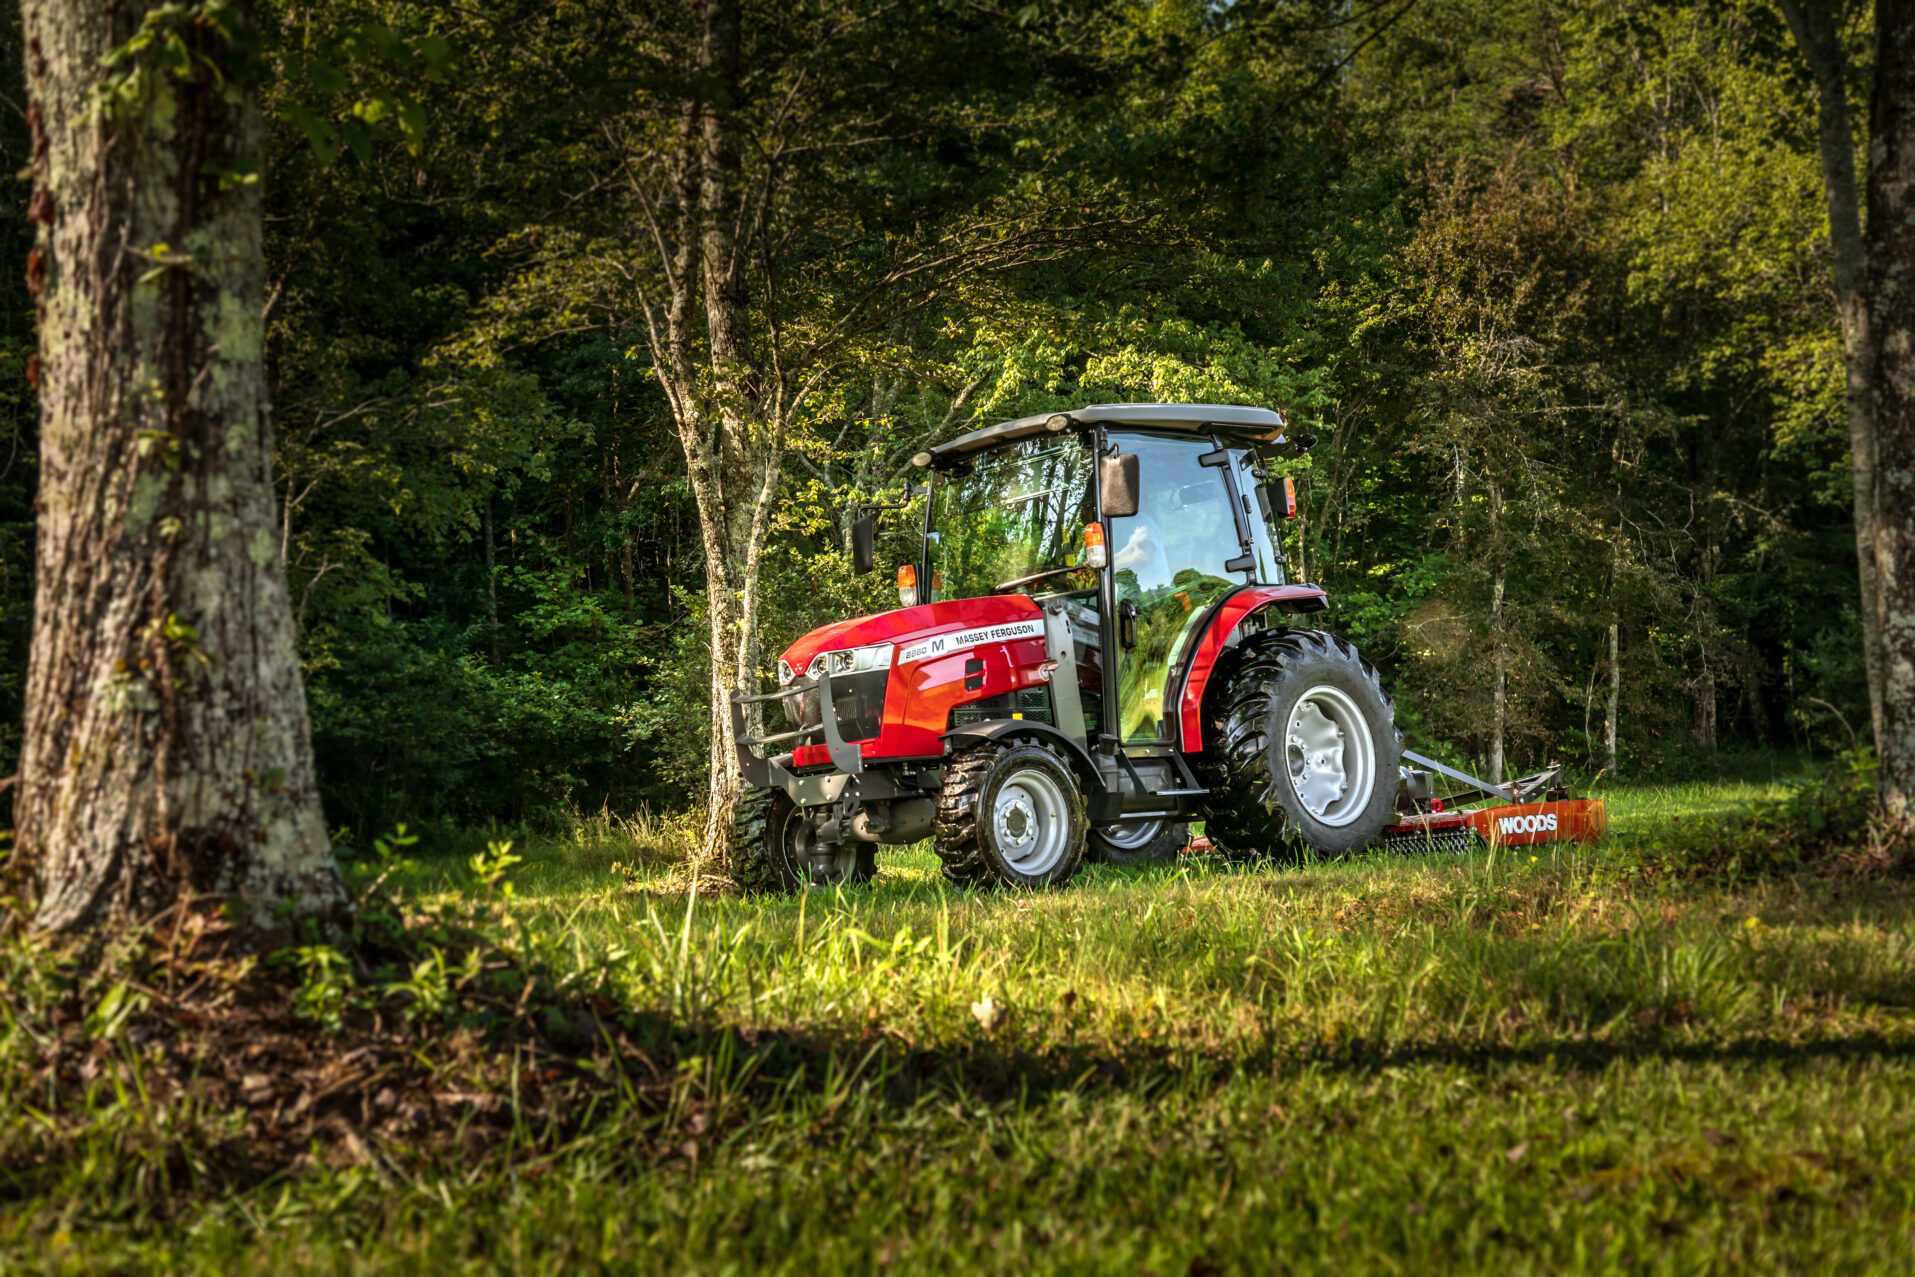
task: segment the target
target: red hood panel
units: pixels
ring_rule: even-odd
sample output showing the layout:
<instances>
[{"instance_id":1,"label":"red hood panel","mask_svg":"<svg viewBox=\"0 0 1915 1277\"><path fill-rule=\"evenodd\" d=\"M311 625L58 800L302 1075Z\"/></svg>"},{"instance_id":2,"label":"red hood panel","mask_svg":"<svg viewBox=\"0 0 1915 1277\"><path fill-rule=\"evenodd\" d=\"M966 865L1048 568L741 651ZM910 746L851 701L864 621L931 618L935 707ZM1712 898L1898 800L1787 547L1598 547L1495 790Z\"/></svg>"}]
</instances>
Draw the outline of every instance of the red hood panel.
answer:
<instances>
[{"instance_id":1,"label":"red hood panel","mask_svg":"<svg viewBox=\"0 0 1915 1277\"><path fill-rule=\"evenodd\" d=\"M811 660L820 652L847 649L882 642L1000 623L1041 615L1041 609L1027 596L1011 595L941 602L875 614L818 627L792 644L781 656L795 672L802 675Z\"/></svg>"}]
</instances>

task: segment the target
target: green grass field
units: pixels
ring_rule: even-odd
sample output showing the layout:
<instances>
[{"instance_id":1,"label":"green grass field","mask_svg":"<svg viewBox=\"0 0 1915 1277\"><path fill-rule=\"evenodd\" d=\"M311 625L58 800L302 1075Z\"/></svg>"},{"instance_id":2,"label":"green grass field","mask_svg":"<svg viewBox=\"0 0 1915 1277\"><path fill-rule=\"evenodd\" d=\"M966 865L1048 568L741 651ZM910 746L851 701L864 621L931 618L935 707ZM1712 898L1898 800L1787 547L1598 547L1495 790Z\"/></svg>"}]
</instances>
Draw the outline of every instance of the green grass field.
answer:
<instances>
[{"instance_id":1,"label":"green grass field","mask_svg":"<svg viewBox=\"0 0 1915 1277\"><path fill-rule=\"evenodd\" d=\"M510 926L536 969L661 1028L648 1042L679 1042L668 1104L611 1108L559 1138L527 1118L508 1140L463 1159L415 1157L393 1143L359 1161L155 1206L96 1163L0 1208L0 1266L24 1270L877 1272L1066 1271L1170 1274L1299 1270L1690 1271L1740 1269L1907 1271L1915 1262L1915 910L1903 883L1802 879L1734 888L1647 882L1617 870L1616 849L1670 821L1718 821L1760 790L1725 785L1610 790L1613 838L1602 847L1239 869L1205 858L1141 873L1098 867L1051 895L949 895L925 851L883 856L877 883L852 891L764 901L687 893L658 858L661 830L606 829L521 847ZM466 847L420 844L402 889L417 904L473 888ZM31 1121L29 1096L14 1092L0 1118Z\"/></svg>"}]
</instances>

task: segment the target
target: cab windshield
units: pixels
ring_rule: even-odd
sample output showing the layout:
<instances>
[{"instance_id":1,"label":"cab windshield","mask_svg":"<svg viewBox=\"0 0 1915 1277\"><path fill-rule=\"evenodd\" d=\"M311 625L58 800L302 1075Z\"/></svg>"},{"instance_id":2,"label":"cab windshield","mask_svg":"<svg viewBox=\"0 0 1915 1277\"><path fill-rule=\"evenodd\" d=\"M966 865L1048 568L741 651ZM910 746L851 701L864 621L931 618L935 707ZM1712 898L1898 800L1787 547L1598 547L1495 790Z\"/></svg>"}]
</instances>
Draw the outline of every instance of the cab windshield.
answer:
<instances>
[{"instance_id":1,"label":"cab windshield","mask_svg":"<svg viewBox=\"0 0 1915 1277\"><path fill-rule=\"evenodd\" d=\"M1073 570L1083 557L1083 526L1095 517L1091 449L1079 438L1044 437L983 453L970 466L939 474L934 481L929 540L932 600L980 598L1025 578L1060 570L1016 587L1016 592L1034 595L1054 594L1095 587L1093 570Z\"/></svg>"}]
</instances>

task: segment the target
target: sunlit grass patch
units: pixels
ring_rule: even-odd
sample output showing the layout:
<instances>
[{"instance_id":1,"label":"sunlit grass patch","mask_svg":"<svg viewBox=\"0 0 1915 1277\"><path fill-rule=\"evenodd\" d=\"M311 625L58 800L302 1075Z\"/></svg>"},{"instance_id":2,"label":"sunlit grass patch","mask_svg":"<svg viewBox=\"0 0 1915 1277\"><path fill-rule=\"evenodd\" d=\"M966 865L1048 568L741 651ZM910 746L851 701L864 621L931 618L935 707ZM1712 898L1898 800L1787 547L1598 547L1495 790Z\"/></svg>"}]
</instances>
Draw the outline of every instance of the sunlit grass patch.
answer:
<instances>
[{"instance_id":1,"label":"sunlit grass patch","mask_svg":"<svg viewBox=\"0 0 1915 1277\"><path fill-rule=\"evenodd\" d=\"M664 1105L616 1099L562 1140L531 1120L468 1165L386 1150L373 1168L325 1168L179 1207L191 1227L159 1229L136 1213L83 1210L91 1247L70 1266L335 1269L345 1246L367 1267L450 1268L840 1271L1383 1269L1457 1267L1550 1271L1644 1267L1896 1268L1906 1260L1915 1075L1915 909L1899 881L1666 882L1618 872L1623 850L1673 821L1718 819L1765 789L1742 784L1611 790L1613 836L1606 844L1244 866L1201 855L1137 870L1091 865L1064 891L951 891L926 846L882 851L877 881L854 889L746 898L670 878L698 826L606 825L582 835L521 839L499 937L542 982L601 1009L629 1067L674 1079ZM395 879L413 908L470 896L478 880L462 844L420 847ZM0 1222L0 1257L39 1254L75 1208L46 1199Z\"/></svg>"}]
</instances>

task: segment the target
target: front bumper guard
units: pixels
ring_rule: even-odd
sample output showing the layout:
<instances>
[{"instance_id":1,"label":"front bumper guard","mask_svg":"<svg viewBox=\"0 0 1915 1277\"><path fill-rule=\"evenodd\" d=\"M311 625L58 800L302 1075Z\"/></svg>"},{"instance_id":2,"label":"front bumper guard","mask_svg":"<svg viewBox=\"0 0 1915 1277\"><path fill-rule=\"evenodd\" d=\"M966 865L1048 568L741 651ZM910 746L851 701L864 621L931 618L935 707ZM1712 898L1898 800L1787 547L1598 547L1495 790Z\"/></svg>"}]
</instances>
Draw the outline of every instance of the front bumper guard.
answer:
<instances>
[{"instance_id":1,"label":"front bumper guard","mask_svg":"<svg viewBox=\"0 0 1915 1277\"><path fill-rule=\"evenodd\" d=\"M861 747L845 741L839 721L829 670L818 675L820 724L780 733L753 736L749 731L745 706L783 700L793 694L790 688L767 694L748 695L741 691L730 694L732 735L740 772L746 781L760 788L781 788L798 796L794 787L807 789L809 780L830 778L798 777L787 767L790 753L771 756L756 752L761 747L789 743L794 747L823 740L836 771L847 777L863 772Z\"/></svg>"}]
</instances>

